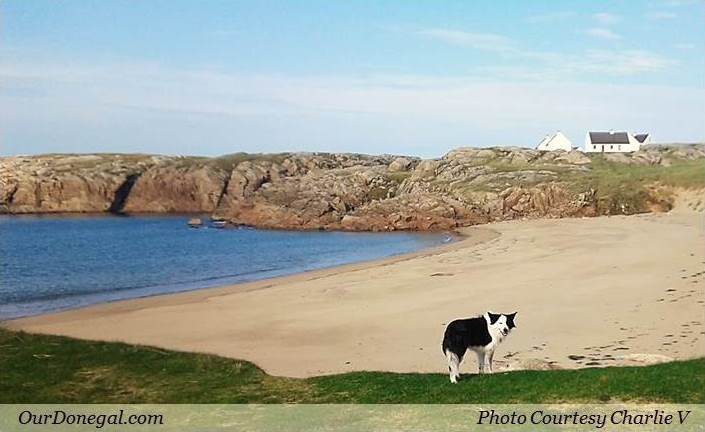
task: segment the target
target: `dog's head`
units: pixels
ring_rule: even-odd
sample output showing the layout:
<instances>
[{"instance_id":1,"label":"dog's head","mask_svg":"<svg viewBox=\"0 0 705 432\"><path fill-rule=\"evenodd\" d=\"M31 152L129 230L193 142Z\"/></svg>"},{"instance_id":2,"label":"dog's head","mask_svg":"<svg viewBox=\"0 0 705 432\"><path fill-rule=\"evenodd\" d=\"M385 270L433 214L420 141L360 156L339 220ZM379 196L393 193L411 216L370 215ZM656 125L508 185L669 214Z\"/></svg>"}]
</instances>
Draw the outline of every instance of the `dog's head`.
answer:
<instances>
[{"instance_id":1,"label":"dog's head","mask_svg":"<svg viewBox=\"0 0 705 432\"><path fill-rule=\"evenodd\" d=\"M495 314L488 311L488 315L490 320L490 325L498 330L503 336L507 336L512 329L516 327L515 322L515 317L517 312L509 314Z\"/></svg>"}]
</instances>

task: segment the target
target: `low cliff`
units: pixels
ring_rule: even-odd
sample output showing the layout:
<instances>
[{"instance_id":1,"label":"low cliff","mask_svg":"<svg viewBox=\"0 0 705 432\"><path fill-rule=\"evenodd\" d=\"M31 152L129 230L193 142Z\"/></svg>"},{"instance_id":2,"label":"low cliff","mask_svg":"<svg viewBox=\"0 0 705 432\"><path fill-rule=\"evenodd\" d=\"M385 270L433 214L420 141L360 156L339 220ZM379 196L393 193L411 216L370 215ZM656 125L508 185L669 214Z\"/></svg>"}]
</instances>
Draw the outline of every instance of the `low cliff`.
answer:
<instances>
[{"instance_id":1,"label":"low cliff","mask_svg":"<svg viewBox=\"0 0 705 432\"><path fill-rule=\"evenodd\" d=\"M0 158L0 212L12 214L66 212L161 213L177 212L206 213L233 223L267 228L371 230L376 231L450 229L454 227L523 217L562 217L636 213L670 209L671 203L670 190L680 187L705 187L705 145L679 145L675 146L649 146L634 154L587 155L579 152L543 152L514 148L462 148L450 152L440 159L424 160L408 157L347 154L301 153L262 155L235 154L216 158L177 157L144 155L50 155Z\"/></svg>"}]
</instances>

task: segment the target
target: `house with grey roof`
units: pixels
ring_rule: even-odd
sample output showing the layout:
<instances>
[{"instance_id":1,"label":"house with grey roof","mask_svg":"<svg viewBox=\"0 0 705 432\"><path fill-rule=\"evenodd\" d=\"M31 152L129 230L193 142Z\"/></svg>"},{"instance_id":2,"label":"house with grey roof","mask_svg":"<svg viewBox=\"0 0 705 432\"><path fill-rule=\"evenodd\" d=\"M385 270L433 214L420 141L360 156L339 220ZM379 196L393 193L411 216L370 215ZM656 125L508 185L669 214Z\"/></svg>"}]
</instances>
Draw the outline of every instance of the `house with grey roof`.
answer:
<instances>
[{"instance_id":1,"label":"house with grey roof","mask_svg":"<svg viewBox=\"0 0 705 432\"><path fill-rule=\"evenodd\" d=\"M617 152L626 153L638 151L641 145L647 143L649 136L648 134L642 134L634 135L628 132L620 131L596 132L591 131L586 133L584 152L597 153L610 153Z\"/></svg>"}]
</instances>

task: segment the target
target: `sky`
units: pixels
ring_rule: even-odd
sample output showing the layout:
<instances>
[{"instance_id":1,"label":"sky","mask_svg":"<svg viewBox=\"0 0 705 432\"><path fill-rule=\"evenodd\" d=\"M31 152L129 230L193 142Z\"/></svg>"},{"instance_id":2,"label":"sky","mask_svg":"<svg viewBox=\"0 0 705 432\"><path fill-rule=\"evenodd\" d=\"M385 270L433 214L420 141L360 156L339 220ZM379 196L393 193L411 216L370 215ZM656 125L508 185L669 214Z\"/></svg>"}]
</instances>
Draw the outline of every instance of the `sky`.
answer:
<instances>
[{"instance_id":1,"label":"sky","mask_svg":"<svg viewBox=\"0 0 705 432\"><path fill-rule=\"evenodd\" d=\"M103 152L217 155L238 152L314 151L405 154L437 158L456 146L534 146L547 134L560 129L578 146L582 146L586 130L624 130L651 133L654 142L705 142L705 0L634 0L588 1L544 0L465 1L397 0L393 1L59 0L0 0L0 155Z\"/></svg>"}]
</instances>

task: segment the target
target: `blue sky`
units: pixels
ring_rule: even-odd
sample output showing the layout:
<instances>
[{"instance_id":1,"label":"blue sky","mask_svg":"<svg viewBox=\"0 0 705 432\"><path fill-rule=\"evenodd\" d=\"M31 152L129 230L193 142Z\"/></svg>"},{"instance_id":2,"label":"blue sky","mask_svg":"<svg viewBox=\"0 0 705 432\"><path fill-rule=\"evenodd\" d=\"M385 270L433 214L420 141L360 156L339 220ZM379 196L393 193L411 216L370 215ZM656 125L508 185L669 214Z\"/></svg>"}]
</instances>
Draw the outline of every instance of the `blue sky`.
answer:
<instances>
[{"instance_id":1,"label":"blue sky","mask_svg":"<svg viewBox=\"0 0 705 432\"><path fill-rule=\"evenodd\" d=\"M134 152L214 155L234 152L333 151L412 154L429 157L439 156L455 146L533 145L547 133L560 128L579 146L587 129L622 129L651 132L656 142L705 141L705 2L697 0L594 1L233 1L1 0L0 9L0 155L57 152Z\"/></svg>"}]
</instances>

